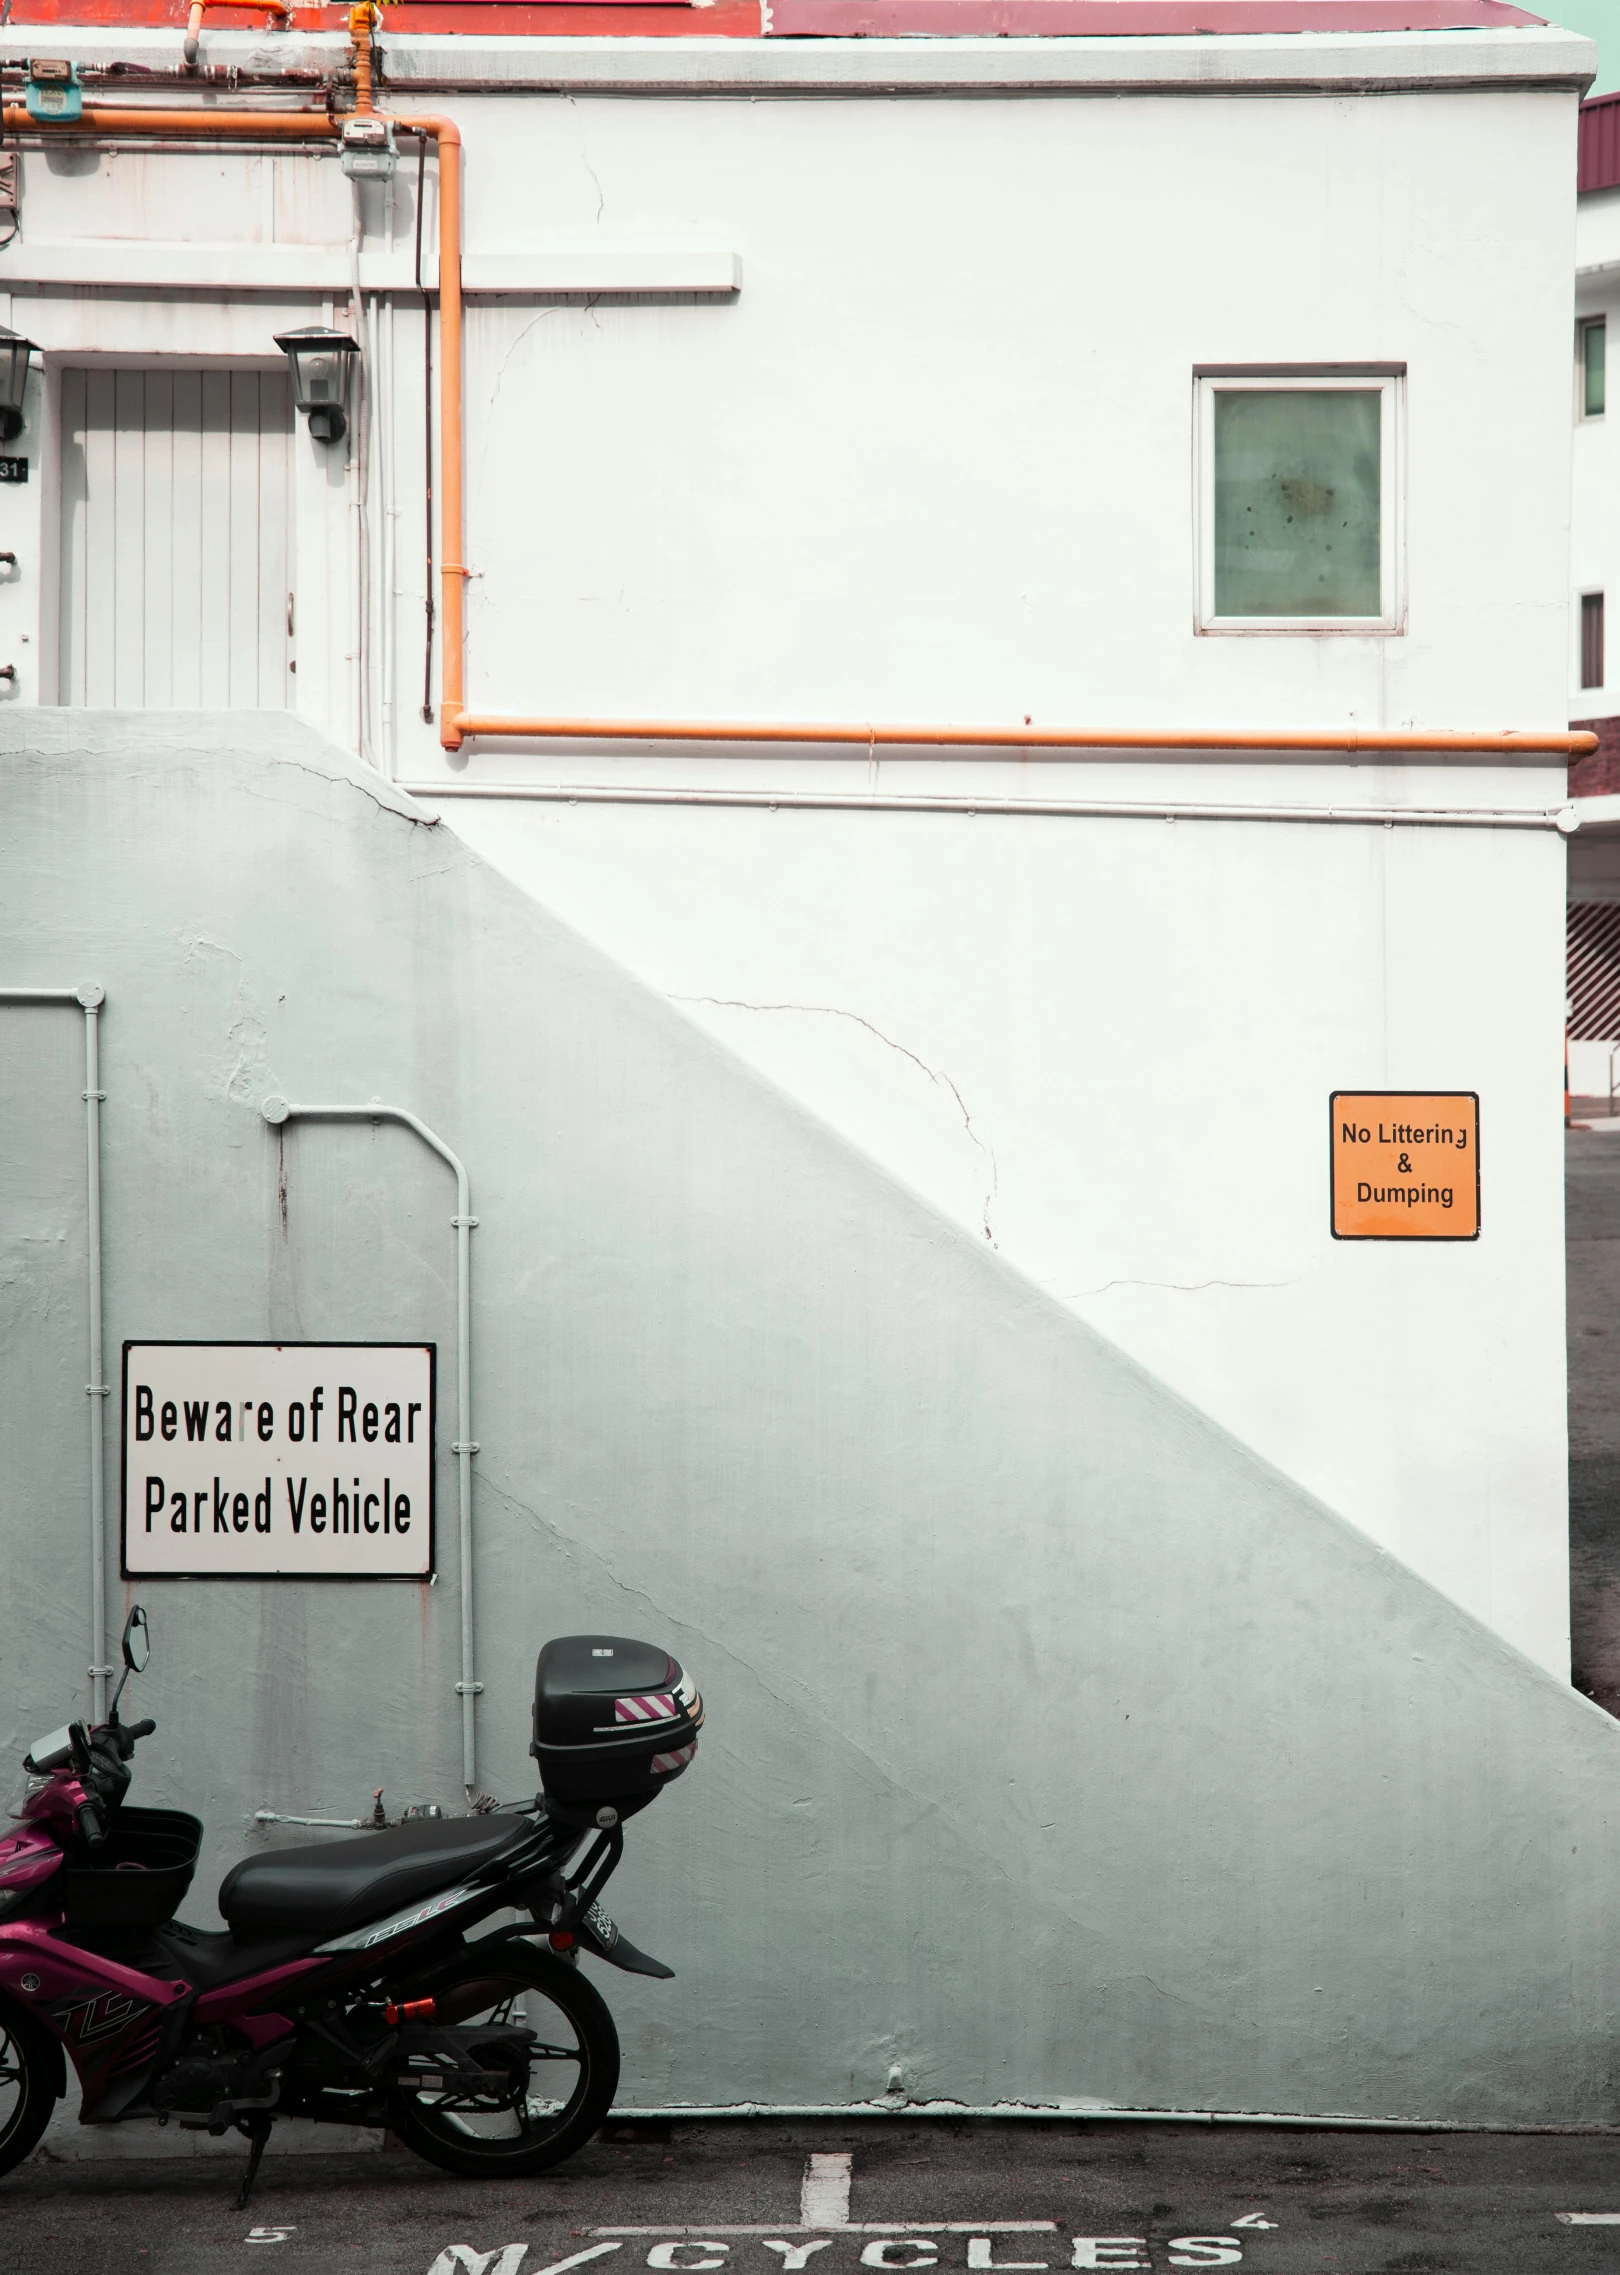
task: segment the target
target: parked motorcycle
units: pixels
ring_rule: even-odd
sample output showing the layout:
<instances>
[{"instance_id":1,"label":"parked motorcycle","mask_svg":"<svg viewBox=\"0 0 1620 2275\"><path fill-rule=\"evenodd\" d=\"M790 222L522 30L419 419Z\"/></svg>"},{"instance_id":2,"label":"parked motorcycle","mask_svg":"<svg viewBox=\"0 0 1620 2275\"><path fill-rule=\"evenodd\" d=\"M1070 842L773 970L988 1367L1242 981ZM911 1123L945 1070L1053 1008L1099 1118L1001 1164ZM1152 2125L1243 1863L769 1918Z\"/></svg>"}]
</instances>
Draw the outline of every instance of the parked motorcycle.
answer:
<instances>
[{"instance_id":1,"label":"parked motorcycle","mask_svg":"<svg viewBox=\"0 0 1620 2275\"><path fill-rule=\"evenodd\" d=\"M82 2090L81 2123L148 2121L246 2138L251 2152L238 2203L245 2206L276 2116L389 2129L426 2160L461 2175L523 2176L557 2165L590 2138L611 2106L620 2055L610 2011L577 1964L581 1951L630 1972L667 1978L673 1971L636 1949L601 1908L600 1893L623 1853L623 1823L686 1770L696 1750L703 1704L681 1666L664 1650L625 1638L577 1635L547 1642L537 1662L532 1745L542 1789L531 1803L459 1819L422 1818L333 1843L271 1850L236 1863L219 1890L223 1931L195 1929L174 1918L193 1877L204 1828L186 1812L126 1806L134 1748L156 1724L119 1722L122 1691L150 1656L150 1624L138 1606L123 1631L124 1671L103 1726L68 1725L30 1750L26 1796L10 1828L0 1829L0 2175L30 2153L67 2088L66 2050ZM513 1909L528 1915L515 1924L487 1924Z\"/></svg>"}]
</instances>

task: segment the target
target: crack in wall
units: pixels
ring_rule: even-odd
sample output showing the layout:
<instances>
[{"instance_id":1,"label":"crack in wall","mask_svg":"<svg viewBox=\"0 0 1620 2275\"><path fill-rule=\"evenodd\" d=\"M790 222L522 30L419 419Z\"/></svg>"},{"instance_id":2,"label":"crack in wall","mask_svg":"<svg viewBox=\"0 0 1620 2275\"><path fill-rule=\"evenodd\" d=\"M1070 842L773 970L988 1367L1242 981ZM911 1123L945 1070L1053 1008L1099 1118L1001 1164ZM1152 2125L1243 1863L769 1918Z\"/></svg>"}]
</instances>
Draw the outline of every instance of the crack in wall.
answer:
<instances>
[{"instance_id":1,"label":"crack in wall","mask_svg":"<svg viewBox=\"0 0 1620 2275\"><path fill-rule=\"evenodd\" d=\"M587 158L581 153L581 161L597 192L596 226L600 226L605 209L605 193L599 177Z\"/></svg>"},{"instance_id":2,"label":"crack in wall","mask_svg":"<svg viewBox=\"0 0 1620 2275\"><path fill-rule=\"evenodd\" d=\"M882 1031L868 1017L842 1007L795 1003L761 1003L704 996L672 995L673 1002L760 1012L789 1012L849 1019L915 1066L935 1085L947 1089L961 1117L965 1133L987 1162L991 1179L982 1201L981 1223L984 1239L993 1247L997 1247L990 1215L999 1190L999 1171L994 1149L979 1135L957 1084L945 1071L931 1066L911 1049Z\"/></svg>"},{"instance_id":3,"label":"crack in wall","mask_svg":"<svg viewBox=\"0 0 1620 2275\"><path fill-rule=\"evenodd\" d=\"M492 409L497 402L507 368L520 346L539 325L562 312L560 306L551 306L540 311L523 324L509 344L498 365L486 399L486 407ZM481 453L480 465L487 453ZM594 295L589 304L594 306Z\"/></svg>"},{"instance_id":4,"label":"crack in wall","mask_svg":"<svg viewBox=\"0 0 1620 2275\"><path fill-rule=\"evenodd\" d=\"M421 828L436 829L439 825L439 816L415 810L405 802L404 794L396 792L379 777L376 785L346 773L327 770L280 749L269 754L273 763L308 774L327 788L345 787L357 790L371 799L383 811Z\"/></svg>"}]
</instances>

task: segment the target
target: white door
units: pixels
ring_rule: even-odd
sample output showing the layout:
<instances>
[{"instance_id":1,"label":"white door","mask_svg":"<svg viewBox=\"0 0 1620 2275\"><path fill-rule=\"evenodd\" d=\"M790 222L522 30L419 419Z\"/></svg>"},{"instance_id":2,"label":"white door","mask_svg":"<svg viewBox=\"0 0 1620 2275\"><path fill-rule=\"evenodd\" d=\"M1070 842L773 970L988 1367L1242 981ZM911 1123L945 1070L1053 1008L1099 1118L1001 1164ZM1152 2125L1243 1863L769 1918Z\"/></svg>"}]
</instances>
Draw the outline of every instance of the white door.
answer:
<instances>
[{"instance_id":1,"label":"white door","mask_svg":"<svg viewBox=\"0 0 1620 2275\"><path fill-rule=\"evenodd\" d=\"M67 705L196 708L286 707L291 697L290 456L293 417L285 372L67 369L61 379L62 524L59 701Z\"/></svg>"}]
</instances>

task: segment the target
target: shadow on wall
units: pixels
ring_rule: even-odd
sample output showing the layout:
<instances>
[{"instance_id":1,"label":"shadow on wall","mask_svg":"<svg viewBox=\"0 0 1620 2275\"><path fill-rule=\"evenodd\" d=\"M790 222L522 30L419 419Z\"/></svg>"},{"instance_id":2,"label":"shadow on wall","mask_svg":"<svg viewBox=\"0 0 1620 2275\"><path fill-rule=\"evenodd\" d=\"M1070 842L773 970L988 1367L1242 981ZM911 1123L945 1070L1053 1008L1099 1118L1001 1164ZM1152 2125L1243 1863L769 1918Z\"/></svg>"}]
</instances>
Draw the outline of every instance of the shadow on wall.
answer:
<instances>
[{"instance_id":1,"label":"shadow on wall","mask_svg":"<svg viewBox=\"0 0 1620 2275\"><path fill-rule=\"evenodd\" d=\"M265 1130L266 1092L406 1103L458 1147L474 1179L481 1774L503 1795L530 1789L525 1706L544 1635L593 1627L657 1636L698 1674L712 1717L695 1772L635 1826L614 1909L680 1972L674 1985L616 1984L630 2101L840 2103L882 2094L895 2061L916 2098L1528 2120L1613 2119L1620 1964L1620 1731L1240 1446L742 1066L369 775L287 718L39 712L9 721L0 830L7 976L105 982L108 1347L125 1336L388 1337L452 1332L450 1205L439 1166L389 1129ZM163 1655L150 1687L171 1791L209 1815L217 1880L253 1808L455 1785L454 1588L147 1587ZM39 1698L77 1658L78 1574L31 1511L79 1507L82 1437L37 1427L69 1377L37 1320L68 1302L62 1256L24 1233L46 1214L59 1146L43 1123L7 1173L0 1551L30 1625L7 1636L0 1681Z\"/></svg>"}]
</instances>

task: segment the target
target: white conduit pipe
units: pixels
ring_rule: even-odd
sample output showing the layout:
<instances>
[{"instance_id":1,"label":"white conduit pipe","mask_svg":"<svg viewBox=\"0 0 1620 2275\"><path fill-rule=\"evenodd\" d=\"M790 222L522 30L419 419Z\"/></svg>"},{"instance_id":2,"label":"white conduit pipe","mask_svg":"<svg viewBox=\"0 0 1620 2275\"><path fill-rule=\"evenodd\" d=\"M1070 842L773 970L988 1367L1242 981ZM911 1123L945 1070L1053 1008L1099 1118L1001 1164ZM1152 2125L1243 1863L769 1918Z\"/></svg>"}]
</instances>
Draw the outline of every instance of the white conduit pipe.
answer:
<instances>
[{"instance_id":1,"label":"white conduit pipe","mask_svg":"<svg viewBox=\"0 0 1620 2275\"><path fill-rule=\"evenodd\" d=\"M756 791L671 788L408 781L397 787L427 801L453 798L581 804L713 807L722 808L930 813L935 814L1128 819L1154 821L1223 821L1554 830L1567 837L1579 830L1580 818L1576 808L1472 809L1250 805L1187 802L1032 799L841 792Z\"/></svg>"},{"instance_id":2,"label":"white conduit pipe","mask_svg":"<svg viewBox=\"0 0 1620 2275\"><path fill-rule=\"evenodd\" d=\"M89 982L77 990L14 988L0 989L0 1005L71 1005L83 1011L85 1026L85 1087L87 1151L87 1233L89 1300L87 1385L90 1470L90 1612L92 1711L95 1724L106 1719L106 1681L112 1670L107 1662L105 1574L104 1412L99 1402L110 1395L103 1368L100 1154L100 1105L105 1095L99 1085L98 1021L106 990Z\"/></svg>"},{"instance_id":3,"label":"white conduit pipe","mask_svg":"<svg viewBox=\"0 0 1620 2275\"><path fill-rule=\"evenodd\" d=\"M372 761L370 662L371 652L371 585L369 491L374 368L360 278L360 257L364 229L360 180L352 180L353 227L349 241L351 324L358 346L359 381L355 399L348 469L353 569L353 674L356 750L363 760Z\"/></svg>"},{"instance_id":4,"label":"white conduit pipe","mask_svg":"<svg viewBox=\"0 0 1620 2275\"><path fill-rule=\"evenodd\" d=\"M412 1112L375 1101L365 1105L299 1104L271 1095L260 1107L265 1123L278 1129L291 1120L396 1122L410 1129L452 1168L457 1181L457 1213L451 1220L457 1232L457 1436L453 1447L458 1463L458 1535L460 1602L460 1678L455 1687L461 1702L463 1781L470 1805L478 1798L475 1777L475 1699L484 1686L473 1675L474 1650L471 1457L479 1450L471 1435L470 1322L470 1232L479 1220L472 1214L468 1176L460 1158Z\"/></svg>"}]
</instances>

